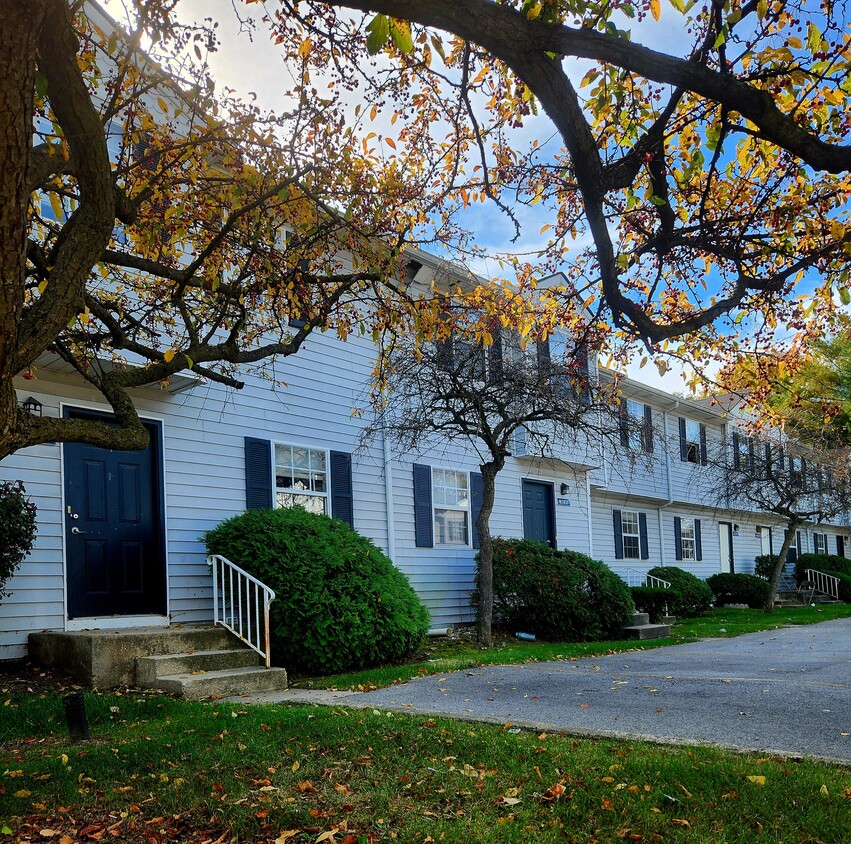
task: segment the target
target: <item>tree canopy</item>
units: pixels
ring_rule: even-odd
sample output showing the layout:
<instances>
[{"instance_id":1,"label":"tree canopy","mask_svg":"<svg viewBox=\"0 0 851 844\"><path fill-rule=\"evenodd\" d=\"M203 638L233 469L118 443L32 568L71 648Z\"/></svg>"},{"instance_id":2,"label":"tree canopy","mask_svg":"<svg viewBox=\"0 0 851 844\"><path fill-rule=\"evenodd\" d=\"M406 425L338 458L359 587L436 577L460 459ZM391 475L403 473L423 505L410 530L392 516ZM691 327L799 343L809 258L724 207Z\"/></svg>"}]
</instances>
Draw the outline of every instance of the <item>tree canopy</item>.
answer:
<instances>
[{"instance_id":1,"label":"tree canopy","mask_svg":"<svg viewBox=\"0 0 851 844\"><path fill-rule=\"evenodd\" d=\"M500 279L516 298L513 319L522 336L584 321L589 308L602 347L626 354L637 344L697 362L772 343L779 328L819 332L848 294L849 83L851 67L846 2L731 0L696 6L692 0L603 2L599 0L315 0L235 3L226 11L268 26L293 75L287 114L271 115L228 94L214 96L205 60L215 45L215 21L186 26L175 0L139 1L128 38L117 38L74 0L0 0L2 77L0 89L0 456L31 443L75 438L102 445L139 448L146 437L126 390L167 379L184 368L237 387L240 367L296 351L311 329L321 326L346 336L356 324L378 334L402 325L428 337L440 329L437 307L413 303L390 279L405 277L398 259L406 243L453 245L457 255L477 258L480 250L461 213L483 202L495 205L511 224L519 245L506 245ZM35 419L17 410L11 379L20 372L34 374L44 353L56 354L102 392L122 426L79 420ZM535 327L522 301L538 277L564 271L566 284L536 298L547 313ZM148 44L176 82L137 50ZM477 305L486 319L494 314L480 290ZM530 231L528 220L540 211L545 225ZM477 336L490 339L485 318Z\"/></svg>"}]
</instances>

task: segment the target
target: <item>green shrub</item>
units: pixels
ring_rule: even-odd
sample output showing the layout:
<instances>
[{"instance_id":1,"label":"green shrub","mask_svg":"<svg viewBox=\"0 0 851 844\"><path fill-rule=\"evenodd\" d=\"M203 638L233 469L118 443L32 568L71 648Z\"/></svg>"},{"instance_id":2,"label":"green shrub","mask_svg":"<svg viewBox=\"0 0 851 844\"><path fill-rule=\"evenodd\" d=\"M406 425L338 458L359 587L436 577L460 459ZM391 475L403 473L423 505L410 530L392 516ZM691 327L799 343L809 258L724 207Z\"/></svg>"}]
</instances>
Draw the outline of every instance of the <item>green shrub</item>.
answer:
<instances>
[{"instance_id":1,"label":"green shrub","mask_svg":"<svg viewBox=\"0 0 851 844\"><path fill-rule=\"evenodd\" d=\"M203 536L210 554L220 554L248 571L275 590L278 596L271 606L272 659L286 667L310 673L333 673L401 660L420 645L428 628L429 614L405 577L373 543L342 522L296 508L272 510L252 510L224 522Z\"/></svg>"},{"instance_id":2,"label":"green shrub","mask_svg":"<svg viewBox=\"0 0 851 844\"><path fill-rule=\"evenodd\" d=\"M19 481L13 482L0 482L0 601L10 594L4 590L4 585L32 550L37 529L36 522L36 506L26 496L23 484Z\"/></svg>"},{"instance_id":3,"label":"green shrub","mask_svg":"<svg viewBox=\"0 0 851 844\"><path fill-rule=\"evenodd\" d=\"M763 607L768 596L769 584L767 580L750 574L728 573L717 573L708 578L706 582L715 596L717 605L738 604L746 604L751 608L759 609Z\"/></svg>"},{"instance_id":4,"label":"green shrub","mask_svg":"<svg viewBox=\"0 0 851 844\"><path fill-rule=\"evenodd\" d=\"M557 551L546 545L528 540L496 539L494 543L494 612L498 620L514 630L526 630L547 639L574 641L614 638L629 620L633 607L628 588L622 580L603 563L574 551ZM474 593L474 606L478 599Z\"/></svg>"},{"instance_id":5,"label":"green shrub","mask_svg":"<svg viewBox=\"0 0 851 844\"><path fill-rule=\"evenodd\" d=\"M673 589L677 590L678 598L670 609L676 617L693 617L708 611L711 606L713 596L712 591L708 585L694 575L680 568L679 567L655 567L649 570L648 574L662 579L671 583Z\"/></svg>"},{"instance_id":6,"label":"green shrub","mask_svg":"<svg viewBox=\"0 0 851 844\"><path fill-rule=\"evenodd\" d=\"M675 602L679 600L679 593L673 589L646 587L631 587L630 591L636 610L648 614L651 623L659 623L660 619L666 614L666 609L670 612Z\"/></svg>"},{"instance_id":7,"label":"green shrub","mask_svg":"<svg viewBox=\"0 0 851 844\"><path fill-rule=\"evenodd\" d=\"M769 554L760 555L755 558L755 575L765 579L769 580L772 574L778 559L778 555Z\"/></svg>"},{"instance_id":8,"label":"green shrub","mask_svg":"<svg viewBox=\"0 0 851 844\"><path fill-rule=\"evenodd\" d=\"M800 582L806 579L806 570L811 569L834 575L841 574L851 577L851 560L841 556L807 553L799 556L795 567L796 580Z\"/></svg>"}]
</instances>

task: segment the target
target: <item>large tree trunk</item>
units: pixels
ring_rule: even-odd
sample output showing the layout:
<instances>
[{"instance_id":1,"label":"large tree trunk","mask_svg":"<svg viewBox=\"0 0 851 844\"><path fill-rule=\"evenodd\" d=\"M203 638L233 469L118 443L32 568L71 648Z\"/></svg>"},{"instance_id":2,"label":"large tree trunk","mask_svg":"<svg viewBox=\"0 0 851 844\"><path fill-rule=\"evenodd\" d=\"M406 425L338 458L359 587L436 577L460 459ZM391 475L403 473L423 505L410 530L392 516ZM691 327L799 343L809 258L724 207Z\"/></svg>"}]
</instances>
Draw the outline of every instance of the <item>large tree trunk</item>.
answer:
<instances>
[{"instance_id":1,"label":"large tree trunk","mask_svg":"<svg viewBox=\"0 0 851 844\"><path fill-rule=\"evenodd\" d=\"M16 0L0 0L0 127L0 252L0 455L4 444L11 438L17 415L16 395L12 385L12 378L15 374L19 327L24 303L24 286L28 225L27 221L30 192L27 185L32 139L36 56L39 33L45 15L45 3Z\"/></svg>"},{"instance_id":2,"label":"large tree trunk","mask_svg":"<svg viewBox=\"0 0 851 844\"><path fill-rule=\"evenodd\" d=\"M781 573L786 564L787 553L792 545L796 540L797 530L801 522L794 520L790 520L788 526L785 539L778 554L778 558L769 580L769 588L764 607L765 613L772 613L774 609L774 597L776 593Z\"/></svg>"},{"instance_id":3,"label":"large tree trunk","mask_svg":"<svg viewBox=\"0 0 851 844\"><path fill-rule=\"evenodd\" d=\"M479 537L478 600L477 637L480 644L488 647L492 646L493 596L493 542L489 525L494 503L496 477L502 466L489 461L481 466L483 486L482 506L476 522Z\"/></svg>"}]
</instances>

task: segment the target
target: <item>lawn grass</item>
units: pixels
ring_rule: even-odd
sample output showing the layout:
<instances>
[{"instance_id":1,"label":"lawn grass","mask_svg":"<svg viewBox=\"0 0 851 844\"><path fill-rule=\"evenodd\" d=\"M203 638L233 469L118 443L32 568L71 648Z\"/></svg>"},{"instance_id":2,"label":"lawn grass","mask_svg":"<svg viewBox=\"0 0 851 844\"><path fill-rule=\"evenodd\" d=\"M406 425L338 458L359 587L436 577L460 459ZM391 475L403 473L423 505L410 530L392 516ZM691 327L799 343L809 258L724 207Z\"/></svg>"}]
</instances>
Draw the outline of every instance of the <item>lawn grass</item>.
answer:
<instances>
[{"instance_id":1,"label":"lawn grass","mask_svg":"<svg viewBox=\"0 0 851 844\"><path fill-rule=\"evenodd\" d=\"M851 810L851 771L827 764L734 754L713 749L661 747L637 742L581 739L418 716L301 706L249 706L184 702L162 696L86 695L93 741L75 745L67 743L58 696L0 698L0 825L8 832L0 840L162 842L255 842L367 844L374 842L600 842L742 842L838 842L847 840Z\"/></svg>"},{"instance_id":2,"label":"lawn grass","mask_svg":"<svg viewBox=\"0 0 851 844\"><path fill-rule=\"evenodd\" d=\"M527 642L508 636L497 637L494 647L483 649L467 635L429 639L423 650L408 662L400 665L380 666L361 671L324 677L295 677L291 686L330 689L369 689L404 682L418 676L464 669L483 665L510 664L537 661L562 660L671 645L708 637L726 637L782 627L791 624L809 624L839 618L851 617L851 604L835 604L822 607L799 607L779 609L769 615L760 610L716 609L699 618L679 620L673 627L671 637L640 642L632 640L575 643Z\"/></svg>"}]
</instances>

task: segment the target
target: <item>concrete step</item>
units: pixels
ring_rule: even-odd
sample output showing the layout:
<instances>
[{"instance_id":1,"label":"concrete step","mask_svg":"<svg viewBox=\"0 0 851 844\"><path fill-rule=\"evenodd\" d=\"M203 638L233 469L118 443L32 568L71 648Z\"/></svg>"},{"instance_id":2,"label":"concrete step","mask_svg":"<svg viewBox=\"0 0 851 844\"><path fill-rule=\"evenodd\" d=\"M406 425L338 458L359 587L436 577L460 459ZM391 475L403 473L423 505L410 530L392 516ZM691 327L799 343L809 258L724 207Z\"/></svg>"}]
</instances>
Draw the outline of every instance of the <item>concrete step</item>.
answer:
<instances>
[{"instance_id":1,"label":"concrete step","mask_svg":"<svg viewBox=\"0 0 851 844\"><path fill-rule=\"evenodd\" d=\"M632 625L627 626L622 629L627 638L642 640L646 640L665 637L670 635L670 626L667 624L648 624Z\"/></svg>"},{"instance_id":2,"label":"concrete step","mask_svg":"<svg viewBox=\"0 0 851 844\"><path fill-rule=\"evenodd\" d=\"M242 695L283 690L287 688L287 674L284 668L242 667L210 671L202 673L180 673L158 677L153 686L186 699L198 700L211 697Z\"/></svg>"},{"instance_id":3,"label":"concrete step","mask_svg":"<svg viewBox=\"0 0 851 844\"><path fill-rule=\"evenodd\" d=\"M232 668L257 667L259 663L259 655L254 651L244 647L230 649L198 650L175 654L157 654L136 658L136 683L143 687L155 687L156 681L163 676L201 673Z\"/></svg>"},{"instance_id":4,"label":"concrete step","mask_svg":"<svg viewBox=\"0 0 851 844\"><path fill-rule=\"evenodd\" d=\"M629 626L636 626L645 625L649 623L650 619L649 614L640 612L634 612Z\"/></svg>"}]
</instances>

